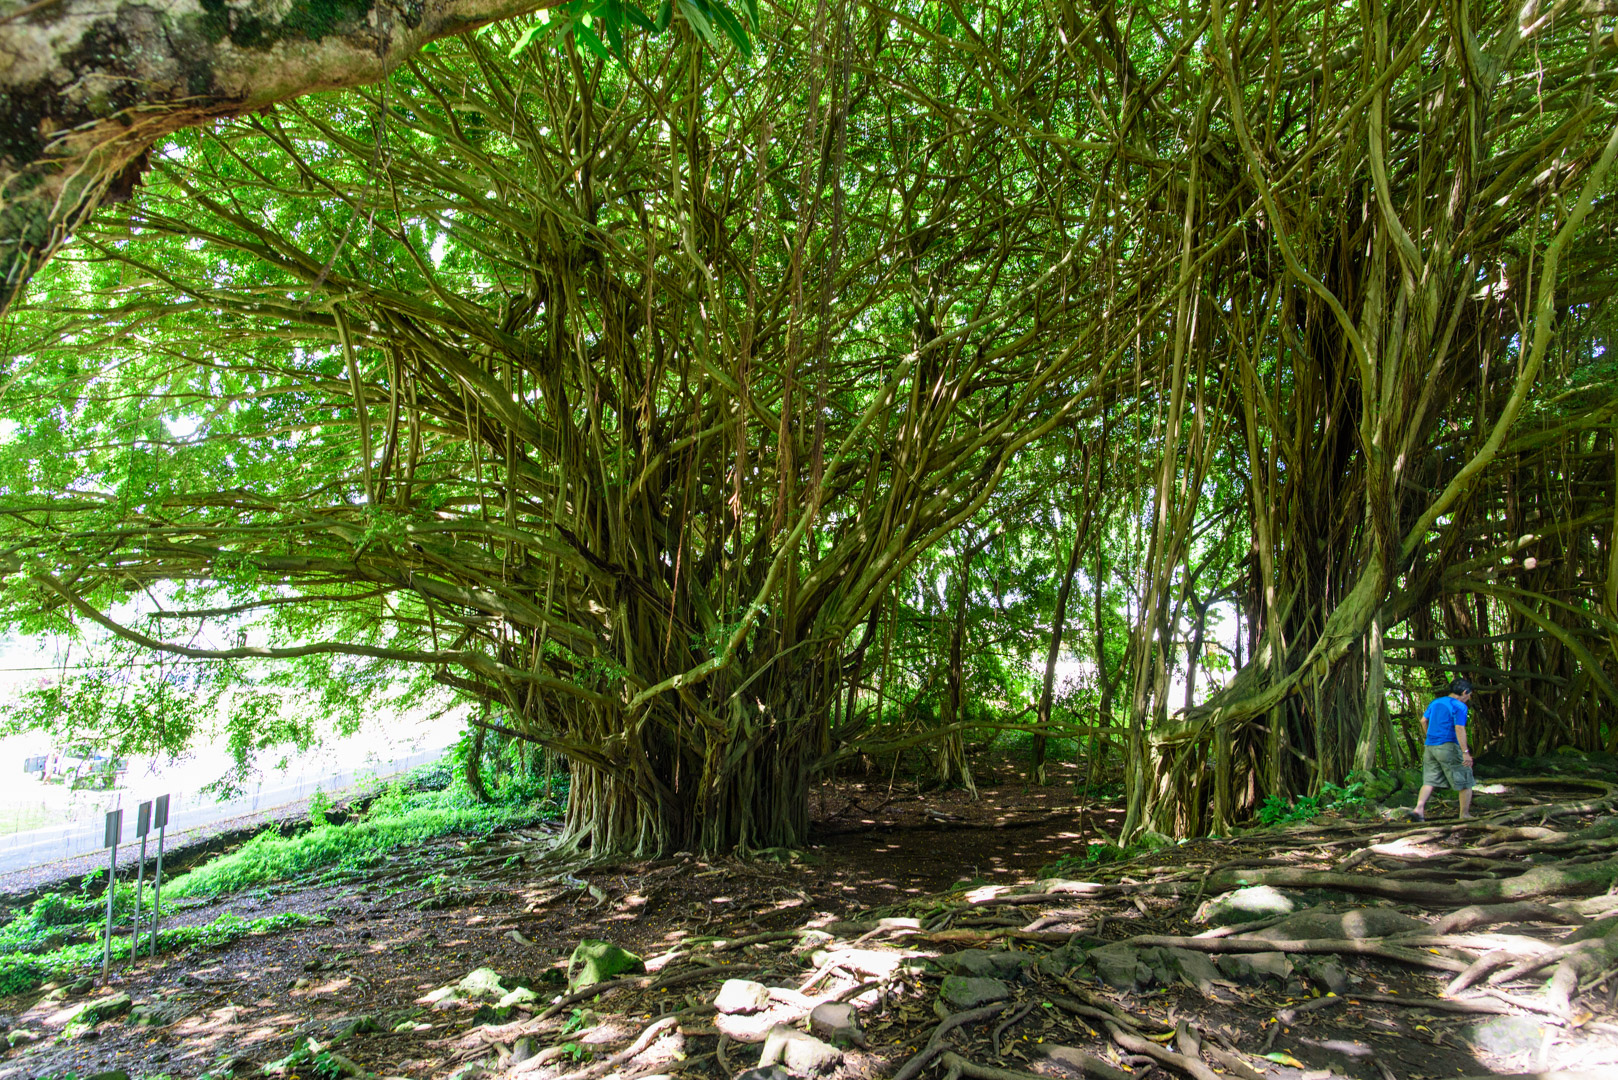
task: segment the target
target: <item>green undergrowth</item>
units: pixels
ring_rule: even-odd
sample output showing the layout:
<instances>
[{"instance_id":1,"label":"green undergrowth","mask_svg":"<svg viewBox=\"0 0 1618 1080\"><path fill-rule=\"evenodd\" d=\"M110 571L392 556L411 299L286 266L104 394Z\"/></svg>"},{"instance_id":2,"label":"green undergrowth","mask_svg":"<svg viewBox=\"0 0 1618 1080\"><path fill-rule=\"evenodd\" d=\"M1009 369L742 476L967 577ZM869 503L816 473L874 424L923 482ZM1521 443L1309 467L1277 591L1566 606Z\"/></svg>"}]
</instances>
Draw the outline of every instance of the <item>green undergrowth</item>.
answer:
<instances>
[{"instance_id":1,"label":"green undergrowth","mask_svg":"<svg viewBox=\"0 0 1618 1080\"><path fill-rule=\"evenodd\" d=\"M556 807L516 801L480 804L458 786L439 791L409 791L396 784L373 803L363 816L340 824L320 823L288 838L271 829L264 832L241 847L175 879L164 895L174 899L214 897L327 869L357 869L375 864L389 850L451 834L481 835L555 816Z\"/></svg>"},{"instance_id":2,"label":"green undergrowth","mask_svg":"<svg viewBox=\"0 0 1618 1080\"><path fill-rule=\"evenodd\" d=\"M1069 877L1076 873L1115 863L1128 861L1172 846L1175 842L1162 834L1147 831L1133 844L1121 845L1106 841L1090 841L1084 851L1065 854L1056 861L1043 867L1037 875L1041 879Z\"/></svg>"},{"instance_id":3,"label":"green undergrowth","mask_svg":"<svg viewBox=\"0 0 1618 1080\"><path fill-rule=\"evenodd\" d=\"M163 882L165 917L175 901L219 898L250 888L315 876L321 878L378 865L391 850L452 834L478 835L558 816L565 785L546 803L527 784L509 783L499 787L495 804L479 803L460 783L451 783L443 768L430 767L402 783L390 784L364 811L339 824L328 821L329 800L313 800L308 828L286 837L271 827L237 849ZM107 899L104 871L88 875L77 890L44 894L0 928L0 995L23 993L48 982L78 979L97 971L102 961ZM227 913L202 926L165 927L159 934L158 951L164 953L220 947L249 935L273 933L326 920L290 912L250 920ZM114 963L130 958L129 932L136 903L135 883L121 874L112 894L116 931L110 948ZM143 925L148 925L152 891L149 876L144 890Z\"/></svg>"},{"instance_id":4,"label":"green undergrowth","mask_svg":"<svg viewBox=\"0 0 1618 1080\"><path fill-rule=\"evenodd\" d=\"M53 926L41 935L31 911L0 931L0 995L23 993L52 980L64 981L83 977L97 971L104 957L99 918L104 919L104 906L93 902L87 907L96 912L87 923ZM286 912L250 920L227 912L205 925L162 928L158 934L158 951L162 954L220 947L250 935L267 934L328 921L294 912ZM131 943L126 920L121 933L113 938L110 952L113 965L129 962ZM61 944L64 929L73 933L72 944ZM143 932L141 943L142 954L149 948L149 940ZM36 903L36 907L53 897L48 895Z\"/></svg>"},{"instance_id":5,"label":"green undergrowth","mask_svg":"<svg viewBox=\"0 0 1618 1080\"><path fill-rule=\"evenodd\" d=\"M1310 821L1328 811L1345 816L1354 816L1369 809L1372 805L1365 793L1364 780L1356 780L1341 786L1328 782L1321 784L1321 789L1316 795L1300 796L1290 802L1281 796L1271 795L1257 811L1258 820L1265 826L1296 824Z\"/></svg>"}]
</instances>

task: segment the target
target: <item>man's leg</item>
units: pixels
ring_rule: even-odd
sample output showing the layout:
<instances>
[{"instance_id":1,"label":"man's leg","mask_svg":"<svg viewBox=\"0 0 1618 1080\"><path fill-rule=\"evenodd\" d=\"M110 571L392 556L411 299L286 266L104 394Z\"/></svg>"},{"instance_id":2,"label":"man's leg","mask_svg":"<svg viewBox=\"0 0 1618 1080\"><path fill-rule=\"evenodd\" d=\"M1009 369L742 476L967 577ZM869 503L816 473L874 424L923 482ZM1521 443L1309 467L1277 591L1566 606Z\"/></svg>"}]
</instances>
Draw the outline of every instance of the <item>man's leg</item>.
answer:
<instances>
[{"instance_id":1,"label":"man's leg","mask_svg":"<svg viewBox=\"0 0 1618 1080\"><path fill-rule=\"evenodd\" d=\"M1471 788L1467 788L1459 791L1459 818L1466 819L1470 817L1470 807L1473 793Z\"/></svg>"},{"instance_id":2,"label":"man's leg","mask_svg":"<svg viewBox=\"0 0 1618 1080\"><path fill-rule=\"evenodd\" d=\"M1434 785L1428 784L1424 784L1420 789L1417 802L1414 808L1414 813L1418 816L1424 816L1427 803L1434 790Z\"/></svg>"}]
</instances>

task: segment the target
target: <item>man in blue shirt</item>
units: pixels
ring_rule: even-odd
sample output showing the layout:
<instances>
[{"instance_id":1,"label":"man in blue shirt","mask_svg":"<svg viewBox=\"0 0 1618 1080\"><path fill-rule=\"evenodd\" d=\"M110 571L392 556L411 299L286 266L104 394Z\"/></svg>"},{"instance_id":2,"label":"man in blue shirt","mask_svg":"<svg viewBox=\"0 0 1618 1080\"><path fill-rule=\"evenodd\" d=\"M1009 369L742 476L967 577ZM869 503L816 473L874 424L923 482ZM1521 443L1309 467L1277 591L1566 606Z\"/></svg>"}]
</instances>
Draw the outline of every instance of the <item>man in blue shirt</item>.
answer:
<instances>
[{"instance_id":1,"label":"man in blue shirt","mask_svg":"<svg viewBox=\"0 0 1618 1080\"><path fill-rule=\"evenodd\" d=\"M1413 815L1416 820L1425 820L1426 803L1436 787L1444 784L1456 790L1459 796L1459 818L1469 819L1474 780L1472 771L1473 757L1468 748L1466 731L1467 705L1473 691L1469 680L1457 678L1450 685L1447 694L1429 705L1423 715L1425 742L1423 761L1423 781Z\"/></svg>"}]
</instances>

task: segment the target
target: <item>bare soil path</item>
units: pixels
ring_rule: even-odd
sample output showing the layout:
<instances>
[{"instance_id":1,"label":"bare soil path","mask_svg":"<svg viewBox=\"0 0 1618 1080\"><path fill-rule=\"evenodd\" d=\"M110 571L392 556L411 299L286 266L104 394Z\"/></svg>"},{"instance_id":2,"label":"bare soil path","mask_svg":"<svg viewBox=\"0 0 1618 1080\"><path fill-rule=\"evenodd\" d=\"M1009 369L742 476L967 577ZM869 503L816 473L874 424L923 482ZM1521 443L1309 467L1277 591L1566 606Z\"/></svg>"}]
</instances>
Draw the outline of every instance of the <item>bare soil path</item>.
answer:
<instances>
[{"instance_id":1,"label":"bare soil path","mask_svg":"<svg viewBox=\"0 0 1618 1080\"><path fill-rule=\"evenodd\" d=\"M1031 1075L1264 1080L1419 1080L1561 1068L1618 1076L1618 1025L1612 1018L1618 947L1604 953L1604 914L1618 905L1580 882L1527 899L1534 905L1453 921L1458 904L1404 904L1363 891L1397 882L1521 881L1538 866L1605 866L1604 840L1578 838L1611 811L1591 798L1546 806L1545 823L1497 823L1488 828L1353 821L1183 845L1129 862L1085 866L1085 839L1116 827L1113 807L1081 808L1071 782L1028 790L1009 765L973 801L960 792L918 793L877 779L832 784L816 794L817 844L808 851L746 861L686 856L558 874L539 857L542 837L532 830L471 840L449 838L396 854L387 865L332 885L258 889L185 913L204 922L227 910L248 917L295 909L330 922L140 964L83 996L60 990L0 1003L9 1027L42 1035L0 1057L0 1077L90 1076L115 1068L131 1077L332 1076L351 1065L377 1077L628 1080L655 1075L728 1078L760 1063L766 1031L832 999L852 1003L863 1034L827 1067L830 1079L883 1076L1017 1080ZM1213 883L1280 872L1356 876L1348 888L1289 884L1277 895L1341 937L1293 939L1317 924L1276 923L1284 937L1267 942L1194 920ZM649 971L571 996L565 986L569 957L582 939L606 940L646 958ZM1515 976L1508 967L1554 948L1581 959L1566 1001L1536 991L1556 965ZM770 987L766 1013L716 1014L714 996L728 977ZM111 991L129 994L136 1012L73 1030L63 1014ZM530 986L531 1000L442 991L484 967L500 976L498 993ZM1461 971L1502 952L1507 958L1465 988L1444 992ZM1067 856L1063 877L1091 882L1040 883L1038 871ZM812 1069L789 1048L786 1062L799 1074ZM324 1057L288 1061L312 1043ZM1597 945L1567 944L1579 932Z\"/></svg>"}]
</instances>

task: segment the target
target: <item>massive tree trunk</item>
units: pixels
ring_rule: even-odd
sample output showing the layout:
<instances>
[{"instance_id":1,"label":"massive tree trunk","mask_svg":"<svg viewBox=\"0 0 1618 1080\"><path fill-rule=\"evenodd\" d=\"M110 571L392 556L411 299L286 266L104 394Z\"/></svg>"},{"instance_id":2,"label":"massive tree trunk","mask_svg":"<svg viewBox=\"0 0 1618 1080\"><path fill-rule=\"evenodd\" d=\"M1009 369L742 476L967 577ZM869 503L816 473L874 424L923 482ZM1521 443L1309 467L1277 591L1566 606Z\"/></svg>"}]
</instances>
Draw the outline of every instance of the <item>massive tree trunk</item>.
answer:
<instances>
[{"instance_id":1,"label":"massive tree trunk","mask_svg":"<svg viewBox=\"0 0 1618 1080\"><path fill-rule=\"evenodd\" d=\"M35 272L99 204L125 200L146 169L148 148L168 134L220 117L237 115L306 93L369 83L383 77L428 42L519 14L555 6L560 0L300 0L288 4L249 0L64 0L44 3L8 3L0 17L0 313Z\"/></svg>"}]
</instances>

